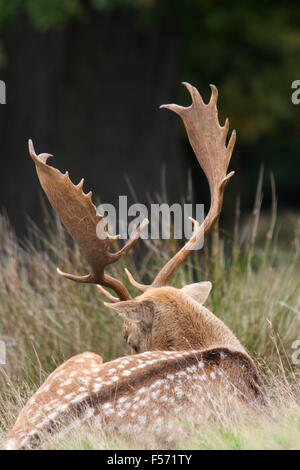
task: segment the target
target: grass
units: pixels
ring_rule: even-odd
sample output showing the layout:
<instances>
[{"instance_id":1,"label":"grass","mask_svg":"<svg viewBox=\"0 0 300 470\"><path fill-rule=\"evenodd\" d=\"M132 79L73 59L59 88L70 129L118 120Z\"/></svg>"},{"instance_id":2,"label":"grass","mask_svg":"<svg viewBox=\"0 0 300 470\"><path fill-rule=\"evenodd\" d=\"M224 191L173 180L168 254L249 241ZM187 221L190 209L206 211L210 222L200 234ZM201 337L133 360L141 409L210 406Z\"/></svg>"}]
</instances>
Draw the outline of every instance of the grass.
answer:
<instances>
[{"instance_id":1,"label":"grass","mask_svg":"<svg viewBox=\"0 0 300 470\"><path fill-rule=\"evenodd\" d=\"M258 190L253 213L246 223L239 227L238 209L233 235L223 232L216 228L204 249L204 253L194 252L186 264L179 269L171 283L178 287L196 280L212 280L214 287L207 306L231 328L259 364L266 381L272 401L271 409L264 413L249 413L241 409L234 419L223 417L214 424L195 421L189 418L178 423L178 436L171 446L181 449L294 449L300 447L300 425L299 366L291 364L292 342L300 337L300 265L299 261L300 239L300 220L293 215L294 234L289 234L289 244L282 242L278 228L275 203L270 218L260 215L261 197ZM22 405L56 366L73 355L88 350L101 354L105 361L128 353L121 337L121 319L103 306L101 296L95 286L79 285L60 278L55 271L57 265L67 272L84 273L85 267L79 253L63 230L58 221L48 216L45 220L47 234L42 233L32 225L28 239L24 243L18 240L6 217L2 215L0 219L0 339L5 340L7 351L7 365L0 367L0 447L6 433L11 427ZM110 269L113 275L123 280L131 292L136 295L126 281L123 268L127 267L147 283L162 265L179 247L176 241L163 240L149 243L141 241L127 258ZM105 436L86 426L79 431L70 431L67 436L51 441L50 448L95 448L99 449L146 448L151 440L121 439L115 436Z\"/></svg>"}]
</instances>

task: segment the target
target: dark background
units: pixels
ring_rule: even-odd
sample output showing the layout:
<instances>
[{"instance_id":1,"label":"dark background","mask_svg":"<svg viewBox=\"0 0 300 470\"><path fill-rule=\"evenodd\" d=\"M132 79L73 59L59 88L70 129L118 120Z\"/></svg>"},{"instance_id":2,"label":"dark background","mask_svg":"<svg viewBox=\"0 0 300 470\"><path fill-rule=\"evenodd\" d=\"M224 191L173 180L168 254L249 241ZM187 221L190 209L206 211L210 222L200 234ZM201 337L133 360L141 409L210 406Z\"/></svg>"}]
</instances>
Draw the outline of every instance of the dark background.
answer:
<instances>
[{"instance_id":1,"label":"dark background","mask_svg":"<svg viewBox=\"0 0 300 470\"><path fill-rule=\"evenodd\" d=\"M269 172L274 172L280 208L299 211L300 129L300 107L291 103L291 83L300 77L300 6L293 2L240 2L140 0L0 0L0 78L6 82L8 104L0 106L1 176L0 203L19 233L24 233L27 215L39 223L41 216L40 191L34 169L27 152L27 141L31 136L38 151L56 154L55 166L70 170L71 178L77 183L82 176L87 180L86 190L93 189L103 202L116 202L118 195L129 194L128 179L132 185L141 203L161 192L162 170L165 164L167 186L170 202L177 201L186 193L188 167L192 172L196 202L207 202L207 185L196 165L179 118L167 111L158 109L159 104L173 102L186 105L191 101L180 82L189 81L197 87L206 100L210 97L209 83L214 83L219 88L219 112L221 124L228 115L232 128L236 128L238 137L230 168L238 171L226 192L225 215L230 221L234 202L239 194L243 210L247 212L252 205L260 167L265 169L264 189L266 211L270 202Z\"/></svg>"}]
</instances>

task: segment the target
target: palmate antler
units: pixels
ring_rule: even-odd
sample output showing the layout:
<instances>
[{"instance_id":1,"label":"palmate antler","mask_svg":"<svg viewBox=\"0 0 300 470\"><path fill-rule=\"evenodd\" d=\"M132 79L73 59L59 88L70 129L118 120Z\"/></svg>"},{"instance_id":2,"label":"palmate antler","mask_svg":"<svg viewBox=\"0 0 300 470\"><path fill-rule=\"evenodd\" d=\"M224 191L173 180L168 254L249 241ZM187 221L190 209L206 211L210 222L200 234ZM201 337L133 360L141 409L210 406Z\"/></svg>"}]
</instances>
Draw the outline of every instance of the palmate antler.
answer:
<instances>
[{"instance_id":1,"label":"palmate antler","mask_svg":"<svg viewBox=\"0 0 300 470\"><path fill-rule=\"evenodd\" d=\"M150 286L146 286L135 281L130 273L126 271L129 279L132 284L140 290L144 291L151 287L159 287L164 286L175 271L186 259L197 242L200 236L204 236L210 231L217 219L221 211L225 186L234 173L233 171L227 174L227 171L236 139L236 133L234 129L226 146L226 140L228 135L229 123L227 118L223 127L219 123L217 109L217 103L218 93L217 89L214 85L210 85L212 92L209 103L206 105L203 101L197 89L188 83L182 83L188 90L192 98L192 104L188 107L184 107L174 104L162 105L160 108L170 109L180 116L185 126L189 140L199 163L203 170L207 178L209 185L211 197L211 203L209 211L202 225L194 221L194 231L190 240L182 247L180 251L173 256L159 272Z\"/></svg>"},{"instance_id":2,"label":"palmate antler","mask_svg":"<svg viewBox=\"0 0 300 470\"><path fill-rule=\"evenodd\" d=\"M62 275L76 282L97 283L100 291L112 301L126 300L130 298L128 291L120 281L103 272L106 266L119 260L135 243L140 233L148 223L147 219L136 229L122 249L115 253L109 252L109 247L119 237L108 236L104 239L99 239L96 232L96 226L103 218L96 213L96 209L91 199L92 193L84 194L82 190L83 180L76 186L70 181L68 173L63 174L58 170L46 164L49 154L36 155L31 141L29 141L29 152L35 163L40 182L51 204L85 256L91 268L91 273L80 277L57 271ZM159 272L150 286L143 285L134 280L133 276L126 270L130 282L137 288L144 291L151 287L159 287L164 286L175 271L185 260L198 243L200 237L206 235L211 229L221 212L224 189L229 179L233 176L234 172L227 173L228 168L236 137L234 130L227 145L226 141L228 136L229 122L227 118L223 127L219 124L217 110L217 101L218 93L215 86L211 85L212 94L209 103L205 104L196 88L187 83L183 83L188 90L192 98L192 104L188 107L184 107L174 104L162 105L161 108L170 109L179 115L182 119L186 129L190 143L201 166L208 180L211 197L210 209L202 225L194 220L194 231L191 238L165 265ZM103 286L111 288L116 292L118 297L115 297L103 288Z\"/></svg>"},{"instance_id":3,"label":"palmate antler","mask_svg":"<svg viewBox=\"0 0 300 470\"><path fill-rule=\"evenodd\" d=\"M144 219L140 226L132 233L130 238L124 246L118 251L113 253L108 249L120 236L111 236L106 232L106 238L102 239L98 238L96 231L98 223L104 218L98 214L92 200L92 191L87 194L82 191L84 180L82 179L78 185L74 185L71 181L67 171L64 175L57 169L47 164L47 159L53 155L43 153L37 156L33 144L29 139L29 152L35 164L39 180L52 206L71 235L78 245L81 252L87 260L90 266L91 270L90 274L83 276L77 276L62 272L58 269L59 274L73 281L85 283L94 283L103 285L112 289L117 293L119 299L124 300L130 299L130 295L124 285L118 280L104 272L106 266L115 262L125 255L136 242L140 233L148 223L148 219Z\"/></svg>"}]
</instances>

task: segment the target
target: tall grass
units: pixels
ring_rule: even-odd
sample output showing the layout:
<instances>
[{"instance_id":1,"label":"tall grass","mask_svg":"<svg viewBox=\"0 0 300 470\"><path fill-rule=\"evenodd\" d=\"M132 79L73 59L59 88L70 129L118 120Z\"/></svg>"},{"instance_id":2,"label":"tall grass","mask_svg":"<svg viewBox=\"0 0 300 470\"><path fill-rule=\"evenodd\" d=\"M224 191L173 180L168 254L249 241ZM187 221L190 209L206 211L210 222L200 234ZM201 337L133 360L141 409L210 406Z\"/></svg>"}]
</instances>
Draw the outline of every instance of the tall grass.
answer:
<instances>
[{"instance_id":1,"label":"tall grass","mask_svg":"<svg viewBox=\"0 0 300 470\"><path fill-rule=\"evenodd\" d=\"M103 306L101 296L95 286L77 284L61 278L56 274L56 265L68 272L85 273L87 269L77 249L65 233L57 219L48 215L45 220L46 234L31 225L29 238L23 243L18 240L6 216L0 215L0 339L5 340L7 351L7 364L0 368L0 426L3 432L10 426L21 405L28 396L58 364L75 354L88 350L101 354L106 361L128 352L121 336L121 319ZM300 224L297 217L293 217L294 232L290 237L288 245L283 243L277 230L275 197L271 216L266 218L260 214L261 194L259 187L252 216L240 227L238 205L236 211L236 221L232 233L225 233L216 228L202 252L193 252L186 263L179 269L171 282L177 287L199 280L211 280L214 287L207 306L231 328L264 370L268 370L268 380L281 376L280 384L289 390L290 401L289 410L281 416L278 410L282 405L278 394L273 396L279 404L273 417L264 418L268 426L273 426L275 435L279 429L279 421L284 426L292 420L293 413L299 414L298 399L291 384L298 380L300 366L291 365L292 342L300 337L300 265L299 261L300 239ZM122 280L133 294L137 294L128 283L124 273L125 265L146 283L151 281L154 275L166 260L178 250L178 242L173 240L139 242L134 251L117 265L110 266L111 273ZM232 422L226 427L207 427L205 440L193 432L193 440L181 439L181 448L191 448L197 441L200 448L221 446L256 446L256 423L244 416L239 433L242 444L235 440L237 424ZM300 434L299 426L293 422L293 432ZM90 434L85 439L94 440ZM277 411L281 417L276 421Z\"/></svg>"},{"instance_id":2,"label":"tall grass","mask_svg":"<svg viewBox=\"0 0 300 470\"><path fill-rule=\"evenodd\" d=\"M173 416L172 438L170 439L170 429L162 429L158 434L146 429L142 434L120 435L105 433L91 423L83 425L78 433L78 428L71 427L65 435L56 436L44 444L45 449L80 449L84 450L91 449L165 449L171 448L183 450L200 449L228 449L232 450L255 449L279 450L284 449L300 449L300 409L298 384L294 379L286 384L282 377L277 377L268 378L267 388L272 400L272 406L267 410L248 409L240 404L231 403L230 415L221 407L216 404L217 419L213 420L200 416L198 417L195 409L179 416Z\"/></svg>"}]
</instances>

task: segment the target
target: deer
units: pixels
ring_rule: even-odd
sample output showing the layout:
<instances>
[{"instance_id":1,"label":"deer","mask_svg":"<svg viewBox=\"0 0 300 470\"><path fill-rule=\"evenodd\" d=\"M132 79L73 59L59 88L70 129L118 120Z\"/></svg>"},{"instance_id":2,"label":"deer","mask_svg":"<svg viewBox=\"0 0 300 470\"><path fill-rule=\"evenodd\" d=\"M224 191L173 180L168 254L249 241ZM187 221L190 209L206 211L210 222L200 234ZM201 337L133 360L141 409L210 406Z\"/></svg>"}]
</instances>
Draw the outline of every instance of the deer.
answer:
<instances>
[{"instance_id":1,"label":"deer","mask_svg":"<svg viewBox=\"0 0 300 470\"><path fill-rule=\"evenodd\" d=\"M168 280L189 255L202 234L207 236L221 213L224 189L234 172L227 173L236 138L235 130L227 142L229 127L228 118L222 127L219 122L217 107L218 89L212 84L210 101L205 104L198 90L188 83L183 83L192 97L192 104L186 108L173 103L160 106L178 114L184 124L190 144L208 181L211 199L209 210L202 224L193 219L193 235L174 256L163 266L150 285L145 285L135 280L132 274L126 269L129 281L140 293L132 298L124 284L106 272L106 267L119 260L133 247L148 222L146 218L134 231L122 248L114 252L109 249L118 238L107 233L99 238L96 227L103 219L92 202L92 193L83 193L83 180L75 186L67 174L47 164L50 154L36 154L32 141L29 141L29 153L34 162L40 183L53 208L79 247L90 268L90 274L79 276L58 270L59 275L76 282L96 284L101 293L111 301L103 303L124 317L123 334L131 350L131 354L103 363L101 356L91 352L85 352L68 359L51 374L22 409L12 430L7 437L6 449L21 449L38 447L51 435L61 432L86 421L104 430L128 434L149 431L160 433L163 428L168 430L169 439L175 418L188 409L196 416L216 416L216 405L229 410L233 402L247 405L266 405L267 399L263 382L254 361L228 326L204 306L212 287L209 281L194 283L178 288L168 286Z\"/></svg>"}]
</instances>

